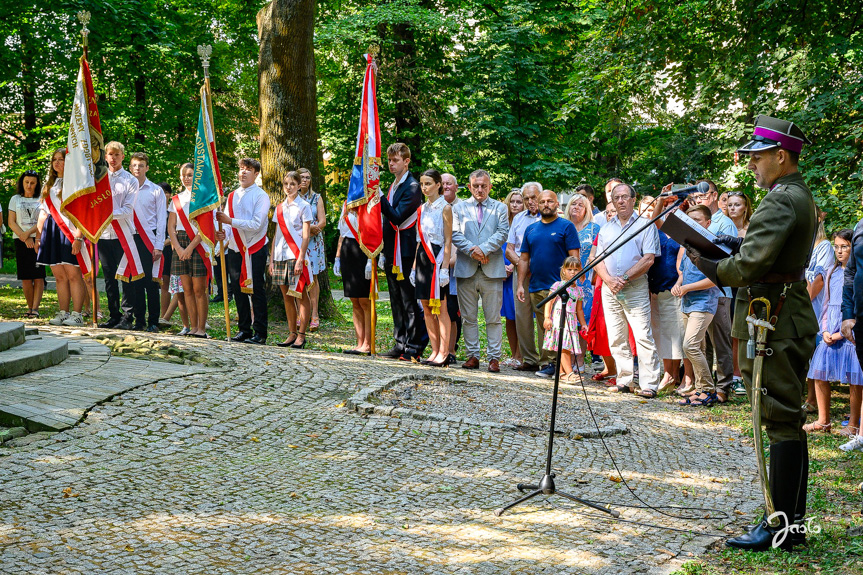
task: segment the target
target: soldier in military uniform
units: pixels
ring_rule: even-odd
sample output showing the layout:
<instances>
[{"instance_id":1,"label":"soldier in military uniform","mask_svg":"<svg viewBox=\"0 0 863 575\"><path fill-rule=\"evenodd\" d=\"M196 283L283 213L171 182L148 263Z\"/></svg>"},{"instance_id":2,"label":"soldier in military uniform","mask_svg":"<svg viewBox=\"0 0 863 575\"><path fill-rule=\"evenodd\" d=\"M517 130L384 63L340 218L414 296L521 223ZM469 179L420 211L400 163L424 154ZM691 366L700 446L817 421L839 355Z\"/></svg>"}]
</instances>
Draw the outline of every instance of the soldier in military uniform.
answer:
<instances>
[{"instance_id":1,"label":"soldier in military uniform","mask_svg":"<svg viewBox=\"0 0 863 575\"><path fill-rule=\"evenodd\" d=\"M727 541L728 546L762 552L772 546L775 534L791 522L802 523L805 512L808 475L808 450L806 433L801 429L806 417L801 407L806 390L806 376L809 362L814 350L818 326L807 291L804 276L817 224L813 197L798 170L798 158L804 144L811 143L794 123L766 116L757 116L753 138L738 151L749 156L749 169L754 173L758 187L769 190L753 215L745 238L720 237L718 241L732 248L732 257L712 261L690 247L689 254L696 266L718 286L739 287L731 334L739 340L739 360L744 382L751 399L754 363L746 348L750 335L746 321L751 300L762 296L771 302L771 315L776 315L775 331L769 332L767 344L773 354L765 357L762 372L763 390L761 413L770 443L769 487L776 511L784 513L778 526L772 527L764 520L745 534ZM788 534L781 546L787 550L803 542L804 534Z\"/></svg>"}]
</instances>

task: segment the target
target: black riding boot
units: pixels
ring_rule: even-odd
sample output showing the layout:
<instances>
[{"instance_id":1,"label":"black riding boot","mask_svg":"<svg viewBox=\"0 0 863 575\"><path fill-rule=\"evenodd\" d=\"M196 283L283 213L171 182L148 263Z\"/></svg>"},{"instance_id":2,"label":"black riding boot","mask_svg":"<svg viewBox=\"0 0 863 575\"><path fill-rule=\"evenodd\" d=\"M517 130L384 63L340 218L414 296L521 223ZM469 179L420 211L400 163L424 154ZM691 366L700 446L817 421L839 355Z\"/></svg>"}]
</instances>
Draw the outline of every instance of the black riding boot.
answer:
<instances>
[{"instance_id":1,"label":"black riding boot","mask_svg":"<svg viewBox=\"0 0 863 575\"><path fill-rule=\"evenodd\" d=\"M805 443L801 441L785 441L770 445L769 484L775 510L780 513L777 527L771 527L765 518L754 529L739 537L727 540L726 544L731 547L754 551L765 551L775 544L784 550L791 550L795 544L800 544L792 536L788 528L798 512L805 514L805 486L803 493L802 506L800 501L801 489L801 482L808 471L804 472L804 464Z\"/></svg>"}]
</instances>

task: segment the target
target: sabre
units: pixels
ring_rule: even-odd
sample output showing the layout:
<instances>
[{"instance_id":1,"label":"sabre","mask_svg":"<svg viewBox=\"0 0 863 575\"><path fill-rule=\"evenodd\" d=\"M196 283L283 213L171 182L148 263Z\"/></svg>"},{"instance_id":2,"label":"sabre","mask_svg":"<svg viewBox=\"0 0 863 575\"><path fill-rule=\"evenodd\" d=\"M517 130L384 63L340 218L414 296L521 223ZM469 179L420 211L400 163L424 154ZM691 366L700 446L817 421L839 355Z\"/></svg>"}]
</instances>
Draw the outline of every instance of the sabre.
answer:
<instances>
[{"instance_id":1,"label":"sabre","mask_svg":"<svg viewBox=\"0 0 863 575\"><path fill-rule=\"evenodd\" d=\"M775 508L769 487L767 470L763 447L761 428L761 412L762 394L767 393L762 387L762 373L764 357L772 355L773 350L765 346L769 332L775 330L775 326L769 321L758 318L754 310L755 304L762 303L764 310L764 317L770 318L771 305L769 300L763 297L751 299L746 320L751 330L757 330L753 371L752 394L752 414L753 432L761 490L765 501L766 515L772 528L779 525L779 518L775 516Z\"/></svg>"}]
</instances>

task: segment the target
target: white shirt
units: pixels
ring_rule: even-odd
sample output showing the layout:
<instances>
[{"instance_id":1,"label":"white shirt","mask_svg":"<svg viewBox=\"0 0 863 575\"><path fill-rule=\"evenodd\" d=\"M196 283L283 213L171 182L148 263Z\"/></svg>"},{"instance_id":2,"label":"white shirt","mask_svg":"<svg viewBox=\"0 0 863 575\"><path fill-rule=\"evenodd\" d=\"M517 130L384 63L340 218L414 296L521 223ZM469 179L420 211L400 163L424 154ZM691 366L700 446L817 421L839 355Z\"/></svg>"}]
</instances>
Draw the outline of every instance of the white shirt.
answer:
<instances>
[{"instance_id":1,"label":"white shirt","mask_svg":"<svg viewBox=\"0 0 863 575\"><path fill-rule=\"evenodd\" d=\"M41 208L41 201L39 197L28 198L17 194L12 196L9 203L8 210L16 213L16 222L19 228L23 231L27 231L37 224L38 219ZM35 237L36 233L35 231L30 237Z\"/></svg>"},{"instance_id":2,"label":"white shirt","mask_svg":"<svg viewBox=\"0 0 863 575\"><path fill-rule=\"evenodd\" d=\"M302 234L303 225L306 221L310 223L314 221L310 204L298 196L291 204L287 203L287 199L280 204L284 206L283 213L284 219L287 226L299 232L300 237ZM284 261L295 259L282 232L279 224L278 215L274 209L274 214L272 220L276 225L276 231L273 243L273 261ZM301 243L296 247L301 248Z\"/></svg>"},{"instance_id":3,"label":"white shirt","mask_svg":"<svg viewBox=\"0 0 863 575\"><path fill-rule=\"evenodd\" d=\"M146 178L140 186L136 196L134 210L143 228L149 232L155 231L155 238L152 244L155 250L162 250L164 246L166 229L167 212L165 208L166 202L165 194L163 189Z\"/></svg>"},{"instance_id":4,"label":"white shirt","mask_svg":"<svg viewBox=\"0 0 863 575\"><path fill-rule=\"evenodd\" d=\"M614 247L622 246L604 260L605 265L610 275L617 277L622 276L646 254L660 255L661 251L659 238L657 229L655 225L651 225L633 237L633 233L638 231L648 220L633 212L629 222L622 223L617 215L601 228L598 236L597 255L601 255L614 243ZM625 238L616 241L621 235L626 227Z\"/></svg>"},{"instance_id":5,"label":"white shirt","mask_svg":"<svg viewBox=\"0 0 863 575\"><path fill-rule=\"evenodd\" d=\"M444 232L443 213L444 207L449 205L441 195L435 202L431 203L426 202L422 207L422 217L420 223L422 230L427 242L434 245L443 246L444 242Z\"/></svg>"},{"instance_id":6,"label":"white shirt","mask_svg":"<svg viewBox=\"0 0 863 575\"><path fill-rule=\"evenodd\" d=\"M185 190L174 196L178 198L182 208L191 225L195 235L197 235L198 229L195 219L189 217L189 206L191 199L191 190ZM173 199L168 203L168 213L177 213L174 202ZM186 231L178 215L176 222L176 230ZM194 238L194 236L190 236L190 240Z\"/></svg>"},{"instance_id":7,"label":"white shirt","mask_svg":"<svg viewBox=\"0 0 863 575\"><path fill-rule=\"evenodd\" d=\"M341 214L338 223L338 229L341 237L356 239L353 233L345 222L345 212L343 204ZM348 214L347 216L350 221L351 226L358 231L358 217L355 210L348 210Z\"/></svg>"},{"instance_id":8,"label":"white shirt","mask_svg":"<svg viewBox=\"0 0 863 575\"><path fill-rule=\"evenodd\" d=\"M516 253L521 253L521 248L525 232L528 226L540 220L542 215L538 212L532 216L528 210L524 210L515 216L510 226L510 230L507 240L507 245L512 246Z\"/></svg>"},{"instance_id":9,"label":"white shirt","mask_svg":"<svg viewBox=\"0 0 863 575\"><path fill-rule=\"evenodd\" d=\"M232 224L223 228L226 234L229 249L240 252L233 234L235 228L243 232L243 239L247 248L252 246L266 236L268 224L268 216L271 204L268 196L265 191L255 184L253 184L246 188L241 187L233 192L232 215Z\"/></svg>"},{"instance_id":10,"label":"white shirt","mask_svg":"<svg viewBox=\"0 0 863 575\"><path fill-rule=\"evenodd\" d=\"M112 193L113 207L113 219L119 221L127 221L134 231L134 226L132 221L136 197L139 186L137 179L122 167L114 172L108 171L108 177ZM110 224L101 235L101 239L117 239L117 236Z\"/></svg>"}]
</instances>

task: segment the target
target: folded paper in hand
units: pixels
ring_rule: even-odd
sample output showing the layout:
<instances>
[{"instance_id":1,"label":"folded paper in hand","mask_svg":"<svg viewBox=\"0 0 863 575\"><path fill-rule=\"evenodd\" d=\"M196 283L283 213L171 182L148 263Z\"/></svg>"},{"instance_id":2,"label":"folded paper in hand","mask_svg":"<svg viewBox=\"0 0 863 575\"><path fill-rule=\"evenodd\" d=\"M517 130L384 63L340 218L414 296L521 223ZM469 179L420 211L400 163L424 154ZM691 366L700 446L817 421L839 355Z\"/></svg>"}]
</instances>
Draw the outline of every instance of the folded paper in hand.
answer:
<instances>
[{"instance_id":1,"label":"folded paper in hand","mask_svg":"<svg viewBox=\"0 0 863 575\"><path fill-rule=\"evenodd\" d=\"M731 251L727 246L714 244L717 236L705 228L683 212L678 210L669 214L662 226L662 231L681 245L688 245L699 251L703 256L713 259L723 259L731 256Z\"/></svg>"}]
</instances>

